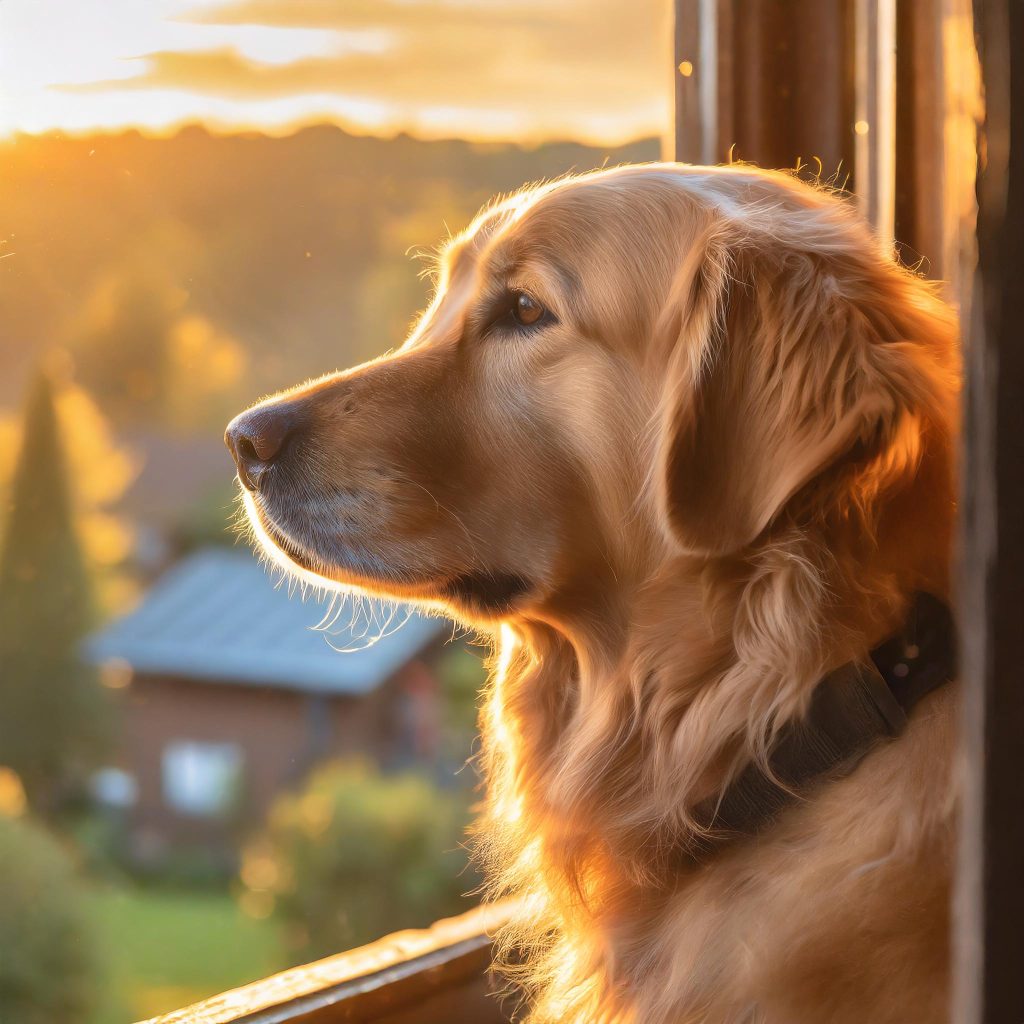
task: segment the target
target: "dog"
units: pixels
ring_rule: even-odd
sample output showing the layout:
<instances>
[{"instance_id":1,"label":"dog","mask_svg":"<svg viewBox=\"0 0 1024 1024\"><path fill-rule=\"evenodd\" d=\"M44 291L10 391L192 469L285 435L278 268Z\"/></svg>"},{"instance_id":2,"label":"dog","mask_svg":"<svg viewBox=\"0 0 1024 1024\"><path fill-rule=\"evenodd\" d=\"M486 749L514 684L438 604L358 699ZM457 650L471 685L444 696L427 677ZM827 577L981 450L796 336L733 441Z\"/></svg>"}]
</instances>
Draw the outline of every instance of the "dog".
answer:
<instances>
[{"instance_id":1,"label":"dog","mask_svg":"<svg viewBox=\"0 0 1024 1024\"><path fill-rule=\"evenodd\" d=\"M432 301L398 351L264 400L231 422L227 432L251 526L269 555L311 582L385 595L440 609L494 637L496 652L482 711L482 764L488 798L475 837L493 897L514 896L518 912L498 942L524 993L528 1021L585 1024L923 1024L948 1020L949 898L957 810L955 679L925 695L908 713L905 727L873 742L845 769L779 783L774 751L812 715L823 682L901 630L920 591L945 601L950 589L959 380L956 318L927 282L900 266L841 194L757 167L625 166L552 181L495 202L441 252ZM785 798L764 809L748 798L753 825L723 835L715 814L747 778Z\"/></svg>"}]
</instances>

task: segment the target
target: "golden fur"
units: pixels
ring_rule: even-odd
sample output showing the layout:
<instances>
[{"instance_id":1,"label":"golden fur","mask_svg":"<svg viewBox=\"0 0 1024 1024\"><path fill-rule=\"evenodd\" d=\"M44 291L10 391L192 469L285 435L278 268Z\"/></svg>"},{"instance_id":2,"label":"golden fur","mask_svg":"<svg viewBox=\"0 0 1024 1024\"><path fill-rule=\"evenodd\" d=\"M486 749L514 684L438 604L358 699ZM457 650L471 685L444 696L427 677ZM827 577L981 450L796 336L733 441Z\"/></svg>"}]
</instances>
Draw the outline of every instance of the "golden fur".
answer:
<instances>
[{"instance_id":1,"label":"golden fur","mask_svg":"<svg viewBox=\"0 0 1024 1024\"><path fill-rule=\"evenodd\" d=\"M920 704L904 736L875 750L849 778L819 786L755 841L738 841L695 866L679 855L700 800L720 792L743 765L763 757L779 727L803 713L818 679L897 629L914 590L948 594L958 376L954 319L923 281L896 265L844 199L783 174L752 169L648 165L594 173L533 188L489 207L442 255L435 299L399 352L262 402L259 414L295 413L297 439L246 502L265 544L304 574L443 607L501 639L482 717L487 806L476 832L492 895L519 896L521 913L502 938L527 996L529 1021L586 1024L901 1024L946 1021L948 901L955 795L952 775L954 687ZM492 319L509 292L526 291L553 315L529 331Z\"/></svg>"}]
</instances>

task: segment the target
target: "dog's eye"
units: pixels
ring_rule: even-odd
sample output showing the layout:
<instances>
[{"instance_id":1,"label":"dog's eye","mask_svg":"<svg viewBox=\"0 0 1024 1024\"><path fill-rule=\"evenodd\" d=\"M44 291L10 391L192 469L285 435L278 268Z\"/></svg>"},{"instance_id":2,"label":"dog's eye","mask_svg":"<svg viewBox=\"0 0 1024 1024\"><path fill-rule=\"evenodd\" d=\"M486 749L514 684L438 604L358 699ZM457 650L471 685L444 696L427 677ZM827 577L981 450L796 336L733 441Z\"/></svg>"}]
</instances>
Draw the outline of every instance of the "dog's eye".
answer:
<instances>
[{"instance_id":1,"label":"dog's eye","mask_svg":"<svg viewBox=\"0 0 1024 1024\"><path fill-rule=\"evenodd\" d=\"M547 308L527 292L510 289L497 298L484 328L484 333L529 333L555 322L555 317Z\"/></svg>"},{"instance_id":2,"label":"dog's eye","mask_svg":"<svg viewBox=\"0 0 1024 1024\"><path fill-rule=\"evenodd\" d=\"M512 315L516 322L524 326L534 326L546 315L546 309L531 296L524 292L518 292L513 295Z\"/></svg>"}]
</instances>

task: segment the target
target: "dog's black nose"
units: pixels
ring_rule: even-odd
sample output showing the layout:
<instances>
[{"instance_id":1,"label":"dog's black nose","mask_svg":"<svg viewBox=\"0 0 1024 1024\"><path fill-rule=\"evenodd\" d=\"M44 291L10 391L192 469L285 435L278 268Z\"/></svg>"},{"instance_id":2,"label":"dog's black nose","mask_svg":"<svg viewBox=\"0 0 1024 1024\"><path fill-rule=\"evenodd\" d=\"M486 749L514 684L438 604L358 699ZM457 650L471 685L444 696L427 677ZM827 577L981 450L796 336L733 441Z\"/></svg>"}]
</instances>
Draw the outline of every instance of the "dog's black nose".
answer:
<instances>
[{"instance_id":1,"label":"dog's black nose","mask_svg":"<svg viewBox=\"0 0 1024 1024\"><path fill-rule=\"evenodd\" d=\"M299 420L296 410L290 402L253 408L241 414L231 421L225 432L225 442L235 461L240 479L244 486L251 491L257 491L261 479L270 467L282 454L290 437L296 432Z\"/></svg>"}]
</instances>

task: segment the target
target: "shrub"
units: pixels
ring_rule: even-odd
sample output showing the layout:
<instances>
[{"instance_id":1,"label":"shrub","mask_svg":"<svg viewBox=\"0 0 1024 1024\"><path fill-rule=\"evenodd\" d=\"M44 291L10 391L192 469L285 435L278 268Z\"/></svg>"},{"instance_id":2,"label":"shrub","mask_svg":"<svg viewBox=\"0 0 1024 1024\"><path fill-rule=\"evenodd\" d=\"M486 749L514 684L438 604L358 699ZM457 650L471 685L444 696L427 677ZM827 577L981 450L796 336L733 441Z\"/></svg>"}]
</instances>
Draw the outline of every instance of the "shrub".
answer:
<instances>
[{"instance_id":1,"label":"shrub","mask_svg":"<svg viewBox=\"0 0 1024 1024\"><path fill-rule=\"evenodd\" d=\"M5 1024L78 1024L89 1019L98 997L100 985L97 937L86 912L83 897L70 860L54 839L37 825L0 815L0 1020Z\"/></svg>"},{"instance_id":2,"label":"shrub","mask_svg":"<svg viewBox=\"0 0 1024 1024\"><path fill-rule=\"evenodd\" d=\"M475 888L477 881L467 867L468 859L462 844L468 816L466 794L443 790L421 775L384 776L363 762L334 763L315 772L303 792L280 799L271 810L265 832L245 848L241 870L243 908L259 917L273 909L286 923L295 955L307 960L359 945L397 929L424 926L436 919L469 909L473 902L464 894Z\"/></svg>"}]
</instances>

